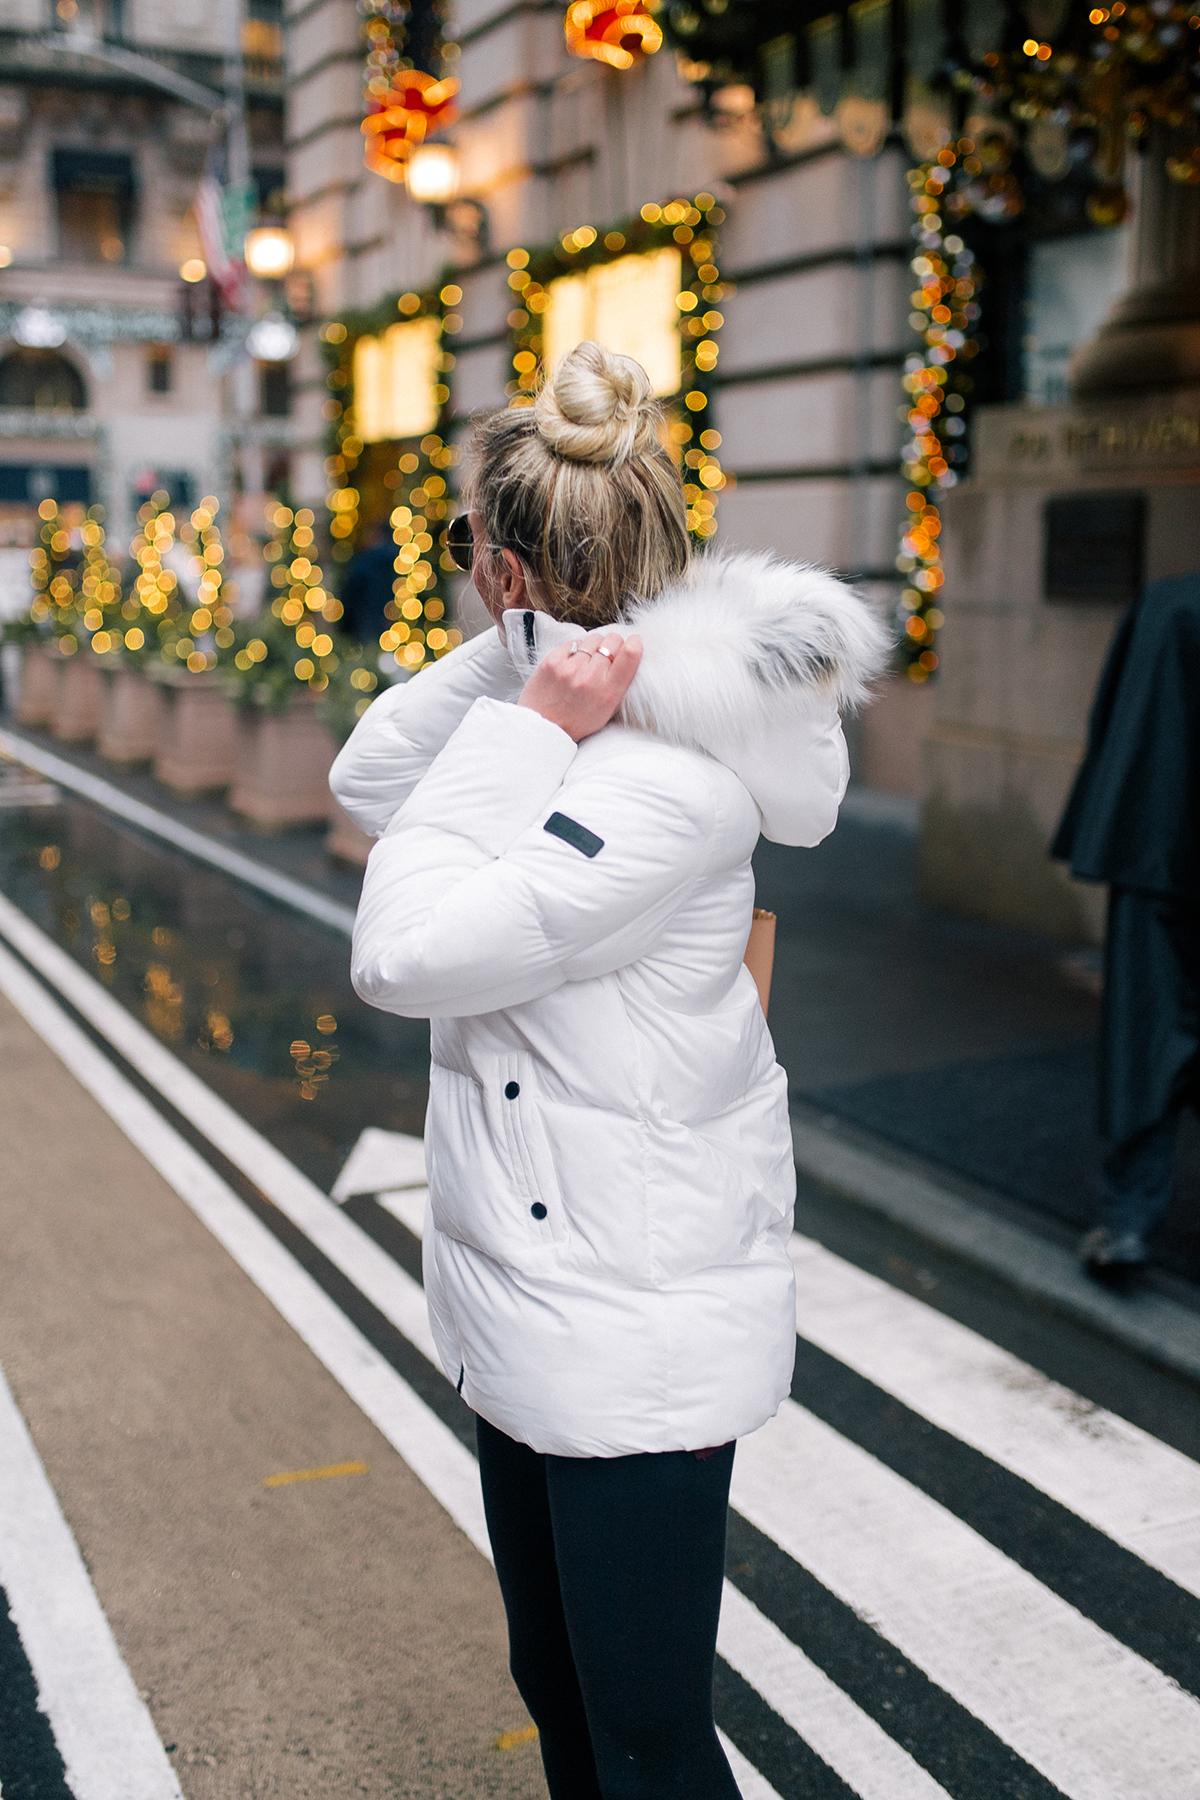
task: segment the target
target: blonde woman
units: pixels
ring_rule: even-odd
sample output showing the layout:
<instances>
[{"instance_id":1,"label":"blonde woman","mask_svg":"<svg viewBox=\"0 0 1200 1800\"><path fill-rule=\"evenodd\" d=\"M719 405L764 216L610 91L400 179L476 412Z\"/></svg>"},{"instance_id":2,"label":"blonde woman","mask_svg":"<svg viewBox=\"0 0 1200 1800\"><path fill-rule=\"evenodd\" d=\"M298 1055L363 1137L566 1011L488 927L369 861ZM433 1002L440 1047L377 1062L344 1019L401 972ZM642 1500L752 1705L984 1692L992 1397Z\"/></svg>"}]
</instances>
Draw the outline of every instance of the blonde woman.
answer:
<instances>
[{"instance_id":1,"label":"blonde woman","mask_svg":"<svg viewBox=\"0 0 1200 1800\"><path fill-rule=\"evenodd\" d=\"M486 1513L509 1624L512 1674L536 1724L552 1800L724 1800L738 1793L712 1722L712 1680L734 1441L769 1420L789 1390L796 1327L788 1243L795 1190L785 1083L743 955L755 900L750 858L760 832L789 845L815 845L832 829L848 775L838 708L857 703L886 658L886 636L860 600L828 574L754 554L690 558L684 499L644 370L587 342L563 360L530 409L502 411L476 427L465 518L450 537L495 626L375 703L337 760L331 784L342 806L380 840L370 857L354 935L353 982L361 997L384 1010L433 1020L424 1283L442 1366L475 1413Z\"/></svg>"}]
</instances>

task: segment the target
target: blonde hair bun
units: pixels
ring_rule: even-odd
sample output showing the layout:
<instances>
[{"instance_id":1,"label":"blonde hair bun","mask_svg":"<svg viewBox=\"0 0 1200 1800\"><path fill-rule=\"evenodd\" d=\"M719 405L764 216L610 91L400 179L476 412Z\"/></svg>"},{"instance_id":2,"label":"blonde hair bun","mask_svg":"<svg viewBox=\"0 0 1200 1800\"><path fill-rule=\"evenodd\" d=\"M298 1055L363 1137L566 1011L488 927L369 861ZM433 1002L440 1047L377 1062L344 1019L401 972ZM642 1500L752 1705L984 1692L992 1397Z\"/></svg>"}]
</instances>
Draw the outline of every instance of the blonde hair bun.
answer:
<instances>
[{"instance_id":1,"label":"blonde hair bun","mask_svg":"<svg viewBox=\"0 0 1200 1800\"><path fill-rule=\"evenodd\" d=\"M659 412L646 371L633 358L607 351L593 341L584 341L562 359L539 393L534 408L537 431L548 447L558 456L573 461L600 464L619 464L658 445Z\"/></svg>"}]
</instances>

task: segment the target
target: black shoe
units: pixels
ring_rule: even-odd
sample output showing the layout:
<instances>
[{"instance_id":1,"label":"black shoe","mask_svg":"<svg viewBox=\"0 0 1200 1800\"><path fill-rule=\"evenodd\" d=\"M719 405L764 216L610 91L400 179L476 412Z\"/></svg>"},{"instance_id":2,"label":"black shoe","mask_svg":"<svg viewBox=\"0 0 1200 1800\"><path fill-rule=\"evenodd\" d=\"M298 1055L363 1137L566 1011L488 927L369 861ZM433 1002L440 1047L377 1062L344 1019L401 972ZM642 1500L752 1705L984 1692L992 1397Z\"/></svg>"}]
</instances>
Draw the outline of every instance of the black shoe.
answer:
<instances>
[{"instance_id":1,"label":"black shoe","mask_svg":"<svg viewBox=\"0 0 1200 1800\"><path fill-rule=\"evenodd\" d=\"M1090 1230L1081 1242L1079 1252L1083 1268L1089 1276L1110 1291L1127 1296L1137 1290L1147 1259L1145 1245L1140 1235L1134 1232L1115 1233L1110 1227L1101 1225Z\"/></svg>"}]
</instances>

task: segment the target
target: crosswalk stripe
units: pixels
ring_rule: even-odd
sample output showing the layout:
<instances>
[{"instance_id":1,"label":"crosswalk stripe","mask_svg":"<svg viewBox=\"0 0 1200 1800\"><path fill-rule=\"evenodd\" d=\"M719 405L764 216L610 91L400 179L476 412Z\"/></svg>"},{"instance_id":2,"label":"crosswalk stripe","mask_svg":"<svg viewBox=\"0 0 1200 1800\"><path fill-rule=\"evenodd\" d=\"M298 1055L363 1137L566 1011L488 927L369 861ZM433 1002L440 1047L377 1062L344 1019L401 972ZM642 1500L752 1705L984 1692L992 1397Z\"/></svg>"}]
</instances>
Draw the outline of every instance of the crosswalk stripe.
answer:
<instances>
[{"instance_id":1,"label":"crosswalk stripe","mask_svg":"<svg viewBox=\"0 0 1200 1800\"><path fill-rule=\"evenodd\" d=\"M1200 1598L1200 1465L1140 1429L1071 1392L965 1326L842 1259L815 1242L795 1234L791 1249L797 1276L797 1321L800 1334L932 1422L1029 1482Z\"/></svg>"},{"instance_id":2,"label":"crosswalk stripe","mask_svg":"<svg viewBox=\"0 0 1200 1800\"><path fill-rule=\"evenodd\" d=\"M725 1584L717 1649L766 1701L863 1800L946 1800L945 1790L733 1586Z\"/></svg>"},{"instance_id":3,"label":"crosswalk stripe","mask_svg":"<svg viewBox=\"0 0 1200 1800\"><path fill-rule=\"evenodd\" d=\"M730 1765L735 1780L741 1792L742 1800L780 1800L778 1793L723 1732L718 1731L718 1736Z\"/></svg>"},{"instance_id":4,"label":"crosswalk stripe","mask_svg":"<svg viewBox=\"0 0 1200 1800\"><path fill-rule=\"evenodd\" d=\"M1196 1746L1200 1741L1200 1704L1037 1582L952 1514L790 1400L775 1419L740 1444L733 1475L732 1505L1073 1800L1196 1800Z\"/></svg>"}]
</instances>

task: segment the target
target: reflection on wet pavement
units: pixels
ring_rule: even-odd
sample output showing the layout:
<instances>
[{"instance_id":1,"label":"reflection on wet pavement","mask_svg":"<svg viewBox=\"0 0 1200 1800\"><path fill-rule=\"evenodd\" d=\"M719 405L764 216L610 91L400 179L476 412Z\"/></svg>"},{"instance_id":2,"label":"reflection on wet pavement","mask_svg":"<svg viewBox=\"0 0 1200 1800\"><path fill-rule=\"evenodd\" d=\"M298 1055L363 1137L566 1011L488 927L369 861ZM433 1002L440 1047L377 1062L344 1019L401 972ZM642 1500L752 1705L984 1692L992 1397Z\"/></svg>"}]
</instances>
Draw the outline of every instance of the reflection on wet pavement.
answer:
<instances>
[{"instance_id":1,"label":"reflection on wet pavement","mask_svg":"<svg viewBox=\"0 0 1200 1800\"><path fill-rule=\"evenodd\" d=\"M422 1133L428 1088L428 1026L368 1009L351 991L347 939L119 826L83 801L49 805L0 808L0 888L201 1077L326 1191L365 1125Z\"/></svg>"}]
</instances>

